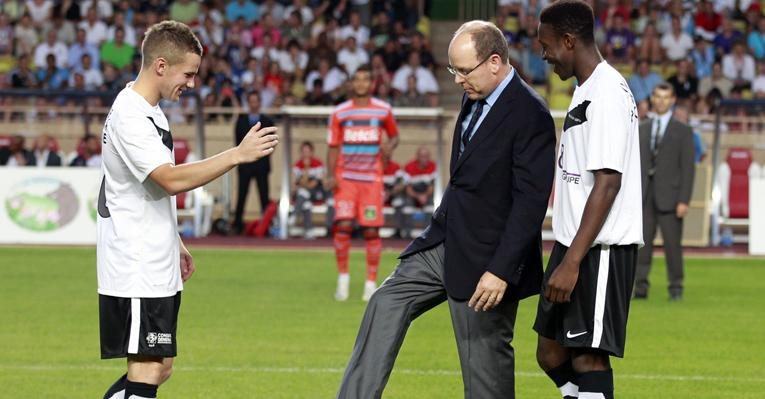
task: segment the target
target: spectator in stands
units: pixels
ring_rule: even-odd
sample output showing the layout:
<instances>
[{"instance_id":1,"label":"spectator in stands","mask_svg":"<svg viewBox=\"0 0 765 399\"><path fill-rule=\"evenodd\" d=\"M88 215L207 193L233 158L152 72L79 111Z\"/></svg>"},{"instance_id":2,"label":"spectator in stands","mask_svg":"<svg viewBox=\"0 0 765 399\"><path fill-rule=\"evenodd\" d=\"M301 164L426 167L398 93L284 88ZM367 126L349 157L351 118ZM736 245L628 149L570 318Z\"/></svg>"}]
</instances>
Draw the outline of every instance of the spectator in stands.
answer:
<instances>
[{"instance_id":1,"label":"spectator in stands","mask_svg":"<svg viewBox=\"0 0 765 399\"><path fill-rule=\"evenodd\" d=\"M701 0L697 4L697 12L694 19L695 29L695 33L709 40L713 40L722 23L722 19L721 15L715 12L713 1Z\"/></svg>"},{"instance_id":2,"label":"spectator in stands","mask_svg":"<svg viewBox=\"0 0 765 399\"><path fill-rule=\"evenodd\" d=\"M687 59L682 59L676 62L676 73L666 81L673 86L677 99L682 101L687 100L695 101L698 96L698 80L694 75L690 63Z\"/></svg>"},{"instance_id":3,"label":"spectator in stands","mask_svg":"<svg viewBox=\"0 0 765 399\"><path fill-rule=\"evenodd\" d=\"M409 52L418 52L420 60L420 65L432 71L434 70L436 64L434 55L432 53L428 48L425 37L420 32L416 31L410 35Z\"/></svg>"},{"instance_id":4,"label":"spectator in stands","mask_svg":"<svg viewBox=\"0 0 765 399\"><path fill-rule=\"evenodd\" d=\"M615 20L617 16L621 17L625 23L630 23L630 10L618 0L607 0L606 5L598 15L598 25L603 25L607 31L615 25Z\"/></svg>"},{"instance_id":5,"label":"spectator in stands","mask_svg":"<svg viewBox=\"0 0 765 399\"><path fill-rule=\"evenodd\" d=\"M98 18L98 14L95 8L82 8L86 10L86 18L78 24L78 27L86 31L86 41L96 46L99 46L108 39L108 26Z\"/></svg>"},{"instance_id":6,"label":"spectator in stands","mask_svg":"<svg viewBox=\"0 0 765 399\"><path fill-rule=\"evenodd\" d=\"M241 233L244 228L244 213L251 180L256 181L261 208L261 215L264 211L269 202L269 186L268 177L270 169L270 154L252 163L239 165L237 169L238 173L237 202L232 228L234 232ZM239 145L246 134L257 123L261 123L261 129L275 125L271 118L261 113L261 103L260 92L252 91L247 94L248 113L239 115L235 127L235 144Z\"/></svg>"},{"instance_id":7,"label":"spectator in stands","mask_svg":"<svg viewBox=\"0 0 765 399\"><path fill-rule=\"evenodd\" d=\"M294 39L300 42L304 42L310 37L310 30L309 25L304 23L302 15L299 11L292 11L288 16L282 31L282 35L287 39L290 40ZM334 46L334 42L330 44Z\"/></svg>"},{"instance_id":8,"label":"spectator in stands","mask_svg":"<svg viewBox=\"0 0 765 399\"><path fill-rule=\"evenodd\" d=\"M691 127L693 131L694 154L694 160L696 164L702 162L706 157L706 144L702 137L690 122L688 107L683 104L679 103L675 105L673 112L673 118Z\"/></svg>"},{"instance_id":9,"label":"spectator in stands","mask_svg":"<svg viewBox=\"0 0 765 399\"><path fill-rule=\"evenodd\" d=\"M252 42L253 46L261 46L262 44L264 35L269 34L273 43L279 44L282 40L282 33L274 24L272 14L263 14L259 22L251 28Z\"/></svg>"},{"instance_id":10,"label":"spectator in stands","mask_svg":"<svg viewBox=\"0 0 765 399\"><path fill-rule=\"evenodd\" d=\"M100 64L100 54L97 46L86 41L87 35L85 30L81 28L78 28L76 34L75 42L69 46L68 53L68 64L70 68L77 69L82 67L81 62L83 54L87 54L91 57L91 61L94 68L99 68Z\"/></svg>"},{"instance_id":11,"label":"spectator in stands","mask_svg":"<svg viewBox=\"0 0 765 399\"><path fill-rule=\"evenodd\" d=\"M43 134L34 139L33 153L35 160L34 165L41 167L49 167L62 166L62 162L61 158L54 150L50 136Z\"/></svg>"},{"instance_id":12,"label":"spectator in stands","mask_svg":"<svg viewBox=\"0 0 765 399\"><path fill-rule=\"evenodd\" d=\"M53 54L48 54L46 58L46 67L37 69L36 76L37 83L39 88L49 90L55 90L65 88L68 83L69 74L67 69L61 68L56 65L56 56Z\"/></svg>"},{"instance_id":13,"label":"spectator in stands","mask_svg":"<svg viewBox=\"0 0 765 399\"><path fill-rule=\"evenodd\" d=\"M82 149L78 148L77 156L73 159L69 166L76 167L100 167L102 161L100 140L95 135L87 134L82 138Z\"/></svg>"},{"instance_id":14,"label":"spectator in stands","mask_svg":"<svg viewBox=\"0 0 765 399\"><path fill-rule=\"evenodd\" d=\"M633 57L635 38L634 34L625 23L624 18L619 12L613 16L613 25L606 31L605 55L609 62L614 63L622 63L626 62Z\"/></svg>"},{"instance_id":15,"label":"spectator in stands","mask_svg":"<svg viewBox=\"0 0 765 399\"><path fill-rule=\"evenodd\" d=\"M68 46L74 42L76 35L76 31L75 24L71 21L66 20L63 16L58 13L54 12L49 20L44 23L41 30L42 36L46 37L49 31L53 31L57 32L58 40Z\"/></svg>"},{"instance_id":16,"label":"spectator in stands","mask_svg":"<svg viewBox=\"0 0 765 399\"><path fill-rule=\"evenodd\" d=\"M415 75L417 83L417 91L421 94L430 96L435 95L439 92L438 84L433 72L421 65L419 53L415 52L410 52L408 58L408 63L399 68L394 75L391 86L400 93L404 93L407 88L407 80L410 75Z\"/></svg>"},{"instance_id":17,"label":"spectator in stands","mask_svg":"<svg viewBox=\"0 0 765 399\"><path fill-rule=\"evenodd\" d=\"M287 74L294 75L298 69L304 72L308 65L308 55L301 47L299 42L294 39L290 39L287 45L287 50L280 53L278 61L281 71Z\"/></svg>"},{"instance_id":18,"label":"spectator in stands","mask_svg":"<svg viewBox=\"0 0 765 399\"><path fill-rule=\"evenodd\" d=\"M404 238L402 230L406 225L404 209L406 204L405 197L406 185L404 181L404 173L399 164L386 155L382 155L383 171L384 205L394 208L393 224L395 229L394 237L399 238Z\"/></svg>"},{"instance_id":19,"label":"spectator in stands","mask_svg":"<svg viewBox=\"0 0 765 399\"><path fill-rule=\"evenodd\" d=\"M366 50L356 45L356 36L350 34L345 40L344 45L338 53L337 60L339 66L343 67L347 74L352 75L359 66L365 64L369 63L369 57Z\"/></svg>"},{"instance_id":20,"label":"spectator in stands","mask_svg":"<svg viewBox=\"0 0 765 399\"><path fill-rule=\"evenodd\" d=\"M721 31L716 35L713 42L716 48L718 56L721 57L731 52L735 44L743 38L740 31L736 30L729 18L725 17L722 21Z\"/></svg>"},{"instance_id":21,"label":"spectator in stands","mask_svg":"<svg viewBox=\"0 0 765 399\"><path fill-rule=\"evenodd\" d=\"M115 40L117 30L122 28L124 35L124 42L133 47L137 47L137 41L136 34L135 30L132 25L126 23L125 19L124 12L119 11L114 13L114 21L109 27L107 33L107 40Z\"/></svg>"},{"instance_id":22,"label":"spectator in stands","mask_svg":"<svg viewBox=\"0 0 765 399\"><path fill-rule=\"evenodd\" d=\"M285 14L284 13L285 7L279 1L275 0L263 0L260 5L260 11L262 15L268 14L272 16L273 22L276 26L280 26L284 19Z\"/></svg>"},{"instance_id":23,"label":"spectator in stands","mask_svg":"<svg viewBox=\"0 0 765 399\"><path fill-rule=\"evenodd\" d=\"M171 20L182 22L186 24L190 24L198 18L200 10L200 2L195 0L174 0L170 6L169 11L169 15Z\"/></svg>"},{"instance_id":24,"label":"spectator in stands","mask_svg":"<svg viewBox=\"0 0 765 399\"><path fill-rule=\"evenodd\" d=\"M765 16L760 16L757 21L755 29L752 29L748 35L747 40L748 47L751 51L752 55L758 60L762 60L765 59Z\"/></svg>"},{"instance_id":25,"label":"spectator in stands","mask_svg":"<svg viewBox=\"0 0 765 399\"><path fill-rule=\"evenodd\" d=\"M291 5L287 6L284 11L284 15L290 16L293 11L299 11L303 25L309 26L313 22L314 16L312 10L306 5L304 0L293 0Z\"/></svg>"},{"instance_id":26,"label":"spectator in stands","mask_svg":"<svg viewBox=\"0 0 765 399\"><path fill-rule=\"evenodd\" d=\"M640 299L647 299L649 287L649 275L652 261L653 245L657 227L661 229L667 265L669 297L672 302L682 299L683 291L683 264L681 243L683 219L687 214L691 198L695 171L692 129L687 125L673 118L672 108L676 100L671 84L662 83L653 90L651 101L654 113L652 118L640 124L639 132L640 140L641 166L643 185L643 229L645 246L638 250L638 256L635 280L634 297Z\"/></svg>"},{"instance_id":27,"label":"spectator in stands","mask_svg":"<svg viewBox=\"0 0 765 399\"><path fill-rule=\"evenodd\" d=\"M66 68L67 64L68 50L66 45L57 39L57 31L49 31L46 36L46 41L39 44L36 48L34 54L34 63L37 68L47 68L47 63L46 59L49 54L54 54L56 61L56 66L60 68Z\"/></svg>"},{"instance_id":28,"label":"spectator in stands","mask_svg":"<svg viewBox=\"0 0 765 399\"><path fill-rule=\"evenodd\" d=\"M128 78L113 66L109 64L103 66L103 74L104 84L103 86L106 91L110 91L115 92L124 88L127 82L128 82Z\"/></svg>"},{"instance_id":29,"label":"spectator in stands","mask_svg":"<svg viewBox=\"0 0 765 399\"><path fill-rule=\"evenodd\" d=\"M294 165L292 170L295 188L294 193L295 203L294 208L301 216L303 224L304 238L309 239L314 238L311 232L313 227L312 216L312 212L315 202L323 202L328 197L323 187L323 182L325 175L325 168L321 160L314 155L314 145L309 141L303 141L300 146L300 156ZM326 216L331 220L330 214Z\"/></svg>"},{"instance_id":30,"label":"spectator in stands","mask_svg":"<svg viewBox=\"0 0 765 399\"><path fill-rule=\"evenodd\" d=\"M259 19L259 6L252 1L248 0L231 0L225 8L226 21L233 22L241 18L243 18L247 25L249 25Z\"/></svg>"},{"instance_id":31,"label":"spectator in stands","mask_svg":"<svg viewBox=\"0 0 765 399\"><path fill-rule=\"evenodd\" d=\"M50 18L52 9L54 5L54 2L50 0L26 0L25 3L26 10L30 15L35 26L39 27Z\"/></svg>"},{"instance_id":32,"label":"spectator in stands","mask_svg":"<svg viewBox=\"0 0 765 399\"><path fill-rule=\"evenodd\" d=\"M654 87L662 81L661 77L657 73L653 72L647 59L639 59L636 63L636 71L632 74L628 80L628 84L633 94L633 96L636 102L644 101L648 99Z\"/></svg>"},{"instance_id":33,"label":"spectator in stands","mask_svg":"<svg viewBox=\"0 0 765 399\"><path fill-rule=\"evenodd\" d=\"M208 49L221 47L224 43L225 33L222 24L217 24L213 18L205 18L203 23L196 27L195 31L204 47Z\"/></svg>"},{"instance_id":34,"label":"spectator in stands","mask_svg":"<svg viewBox=\"0 0 765 399\"><path fill-rule=\"evenodd\" d=\"M118 69L122 69L131 63L135 54L135 48L125 42L125 31L121 28L117 28L115 31L115 36L113 41L108 41L103 44L100 49L100 53L101 61L106 64L110 64L114 66Z\"/></svg>"},{"instance_id":35,"label":"spectator in stands","mask_svg":"<svg viewBox=\"0 0 765 399\"><path fill-rule=\"evenodd\" d=\"M92 9L96 10L98 18L104 20L111 20L113 15L114 11L111 0L85 0L81 2L81 9L86 10Z\"/></svg>"},{"instance_id":36,"label":"spectator in stands","mask_svg":"<svg viewBox=\"0 0 765 399\"><path fill-rule=\"evenodd\" d=\"M319 60L318 68L310 72L309 73L306 78L306 90L312 91L314 82L318 78L322 78L322 92L330 94L339 89L341 89L348 77L336 67L331 65L329 60L325 58Z\"/></svg>"},{"instance_id":37,"label":"spectator in stands","mask_svg":"<svg viewBox=\"0 0 765 399\"><path fill-rule=\"evenodd\" d=\"M78 1L70 0L63 0L61 1L56 1L52 11L53 15L59 15L63 16L66 20L75 23L80 21L81 17L81 9Z\"/></svg>"},{"instance_id":38,"label":"spectator in stands","mask_svg":"<svg viewBox=\"0 0 765 399\"><path fill-rule=\"evenodd\" d=\"M357 10L352 10L349 15L349 23L340 29L340 39L345 40L350 37L354 37L356 45L361 48L365 48L369 42L370 36L370 29L366 26L362 25L360 14ZM350 70L349 73L353 73Z\"/></svg>"},{"instance_id":39,"label":"spectator in stands","mask_svg":"<svg viewBox=\"0 0 765 399\"><path fill-rule=\"evenodd\" d=\"M270 34L271 33L265 33L262 37L261 41L262 45L254 47L250 52L250 56L262 61L266 58L270 60L278 60L282 57L282 52L277 48L276 44Z\"/></svg>"},{"instance_id":40,"label":"spectator in stands","mask_svg":"<svg viewBox=\"0 0 765 399\"><path fill-rule=\"evenodd\" d=\"M100 88L103 84L104 80L102 72L94 67L93 67L90 55L86 54L82 54L81 67L73 69L75 74L82 74L84 86L86 90L95 90ZM72 81L70 81L68 86L73 87L74 85Z\"/></svg>"},{"instance_id":41,"label":"spectator in stands","mask_svg":"<svg viewBox=\"0 0 765 399\"><path fill-rule=\"evenodd\" d=\"M714 48L709 41L705 39L701 36L697 36L694 43L694 47L691 51L690 55L690 59L695 67L696 75L697 79L702 79L712 74L712 67L715 61L715 52Z\"/></svg>"},{"instance_id":42,"label":"spectator in stands","mask_svg":"<svg viewBox=\"0 0 765 399\"><path fill-rule=\"evenodd\" d=\"M0 53L4 54L8 53L9 54L12 52L14 43L14 27L11 23L9 19L7 14L0 12Z\"/></svg>"},{"instance_id":43,"label":"spectator in stands","mask_svg":"<svg viewBox=\"0 0 765 399\"><path fill-rule=\"evenodd\" d=\"M751 90L753 94L754 98L761 99L765 98L765 60L762 60L757 63L757 67L758 73L753 82Z\"/></svg>"},{"instance_id":44,"label":"spectator in stands","mask_svg":"<svg viewBox=\"0 0 765 399\"><path fill-rule=\"evenodd\" d=\"M401 66L403 62L403 56L398 47L398 45L395 39L389 39L382 48L378 48L375 52L375 54L379 54L385 62L387 71L392 74L396 72Z\"/></svg>"},{"instance_id":45,"label":"spectator in stands","mask_svg":"<svg viewBox=\"0 0 765 399\"><path fill-rule=\"evenodd\" d=\"M708 96L712 90L716 90L722 98L728 98L734 83L723 74L722 64L719 62L714 62L711 75L700 80L698 89L699 95L703 98Z\"/></svg>"},{"instance_id":46,"label":"spectator in stands","mask_svg":"<svg viewBox=\"0 0 765 399\"><path fill-rule=\"evenodd\" d=\"M391 25L389 17L387 13L382 10L375 15L370 33L371 46L376 49L381 49L391 37Z\"/></svg>"},{"instance_id":47,"label":"spectator in stands","mask_svg":"<svg viewBox=\"0 0 765 399\"><path fill-rule=\"evenodd\" d=\"M662 36L661 43L662 47L665 51L666 57L669 61L676 61L687 57L690 51L695 46L690 35L682 30L680 18L673 16L672 19L670 31L666 33Z\"/></svg>"},{"instance_id":48,"label":"spectator in stands","mask_svg":"<svg viewBox=\"0 0 765 399\"><path fill-rule=\"evenodd\" d=\"M13 35L16 41L16 50L15 54L18 56L25 54L32 54L34 50L39 42L38 34L36 29L29 14L24 14L16 24Z\"/></svg>"},{"instance_id":49,"label":"spectator in stands","mask_svg":"<svg viewBox=\"0 0 765 399\"><path fill-rule=\"evenodd\" d=\"M407 90L405 92L393 97L393 103L395 106L406 107L427 107L429 103L428 98L417 91L417 81L415 75L410 75L407 79Z\"/></svg>"},{"instance_id":50,"label":"spectator in stands","mask_svg":"<svg viewBox=\"0 0 765 399\"><path fill-rule=\"evenodd\" d=\"M526 81L534 85L542 85L547 84L549 72L549 65L542 57L542 48L538 41L534 40L531 44L531 48L523 48L521 55L521 68L525 76Z\"/></svg>"},{"instance_id":51,"label":"spectator in stands","mask_svg":"<svg viewBox=\"0 0 765 399\"><path fill-rule=\"evenodd\" d=\"M725 76L733 82L734 88L749 89L755 76L755 62L753 57L746 52L746 48L743 42L740 41L735 43L730 54L726 54L722 59L722 71Z\"/></svg>"},{"instance_id":52,"label":"spectator in stands","mask_svg":"<svg viewBox=\"0 0 765 399\"><path fill-rule=\"evenodd\" d=\"M31 166L35 165L35 158L31 151L24 149L25 139L22 135L16 135L11 138L9 147L0 147L0 165L7 166Z\"/></svg>"},{"instance_id":53,"label":"spectator in stands","mask_svg":"<svg viewBox=\"0 0 765 399\"><path fill-rule=\"evenodd\" d=\"M404 178L406 185L406 201L407 205L421 208L429 205L433 205L433 193L437 171L435 162L432 161L429 148L422 146L417 149L416 158L407 163L404 168Z\"/></svg>"},{"instance_id":54,"label":"spectator in stands","mask_svg":"<svg viewBox=\"0 0 765 399\"><path fill-rule=\"evenodd\" d=\"M636 37L635 41L637 48L636 54L638 59L647 59L652 64L660 64L664 59L664 51L661 45L661 41L655 26L652 22L646 25L646 27L641 36Z\"/></svg>"}]
</instances>

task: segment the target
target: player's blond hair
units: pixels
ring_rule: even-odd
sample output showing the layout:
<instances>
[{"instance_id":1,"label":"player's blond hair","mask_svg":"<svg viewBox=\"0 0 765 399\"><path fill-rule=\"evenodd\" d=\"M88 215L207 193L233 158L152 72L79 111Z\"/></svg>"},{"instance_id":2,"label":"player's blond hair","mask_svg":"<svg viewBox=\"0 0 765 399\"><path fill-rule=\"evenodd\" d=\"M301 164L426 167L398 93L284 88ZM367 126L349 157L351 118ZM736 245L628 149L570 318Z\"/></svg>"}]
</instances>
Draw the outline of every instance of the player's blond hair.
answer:
<instances>
[{"instance_id":1,"label":"player's blond hair","mask_svg":"<svg viewBox=\"0 0 765 399\"><path fill-rule=\"evenodd\" d=\"M176 21L163 21L148 28L141 46L142 58L142 66L149 66L158 58L164 58L170 65L182 63L187 53L193 53L202 56L202 46L198 39L187 25Z\"/></svg>"}]
</instances>

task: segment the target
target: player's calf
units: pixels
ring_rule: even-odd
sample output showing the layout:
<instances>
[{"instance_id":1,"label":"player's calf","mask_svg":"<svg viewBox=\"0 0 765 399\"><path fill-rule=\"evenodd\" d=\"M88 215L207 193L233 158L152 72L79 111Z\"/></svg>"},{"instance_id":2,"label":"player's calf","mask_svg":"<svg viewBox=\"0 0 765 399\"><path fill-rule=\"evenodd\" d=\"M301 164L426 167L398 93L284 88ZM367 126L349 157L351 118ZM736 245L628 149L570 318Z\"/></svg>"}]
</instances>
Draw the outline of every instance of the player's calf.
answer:
<instances>
[{"instance_id":1,"label":"player's calf","mask_svg":"<svg viewBox=\"0 0 765 399\"><path fill-rule=\"evenodd\" d=\"M579 387L579 398L592 399L614 399L613 372L610 365L610 360L608 355L599 351L589 351L575 350L572 355L572 365L577 374L577 379Z\"/></svg>"},{"instance_id":2,"label":"player's calf","mask_svg":"<svg viewBox=\"0 0 765 399\"><path fill-rule=\"evenodd\" d=\"M579 395L579 388L577 379L577 375L573 368L569 349L562 346L556 341L540 336L539 337L536 357L538 364L553 382L559 390L563 398L577 398Z\"/></svg>"}]
</instances>

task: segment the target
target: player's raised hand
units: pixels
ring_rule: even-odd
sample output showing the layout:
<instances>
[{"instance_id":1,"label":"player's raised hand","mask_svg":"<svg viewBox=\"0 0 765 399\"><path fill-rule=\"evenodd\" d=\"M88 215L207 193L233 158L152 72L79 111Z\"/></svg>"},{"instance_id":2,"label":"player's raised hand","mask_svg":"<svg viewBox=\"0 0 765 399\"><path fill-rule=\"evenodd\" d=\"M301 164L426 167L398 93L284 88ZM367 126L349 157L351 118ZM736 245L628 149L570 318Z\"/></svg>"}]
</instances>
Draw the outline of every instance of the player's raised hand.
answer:
<instances>
[{"instance_id":1,"label":"player's raised hand","mask_svg":"<svg viewBox=\"0 0 765 399\"><path fill-rule=\"evenodd\" d=\"M237 148L240 159L240 163L246 163L253 162L272 153L278 143L278 136L276 135L277 127L271 127L261 128L261 123L257 122L245 136Z\"/></svg>"}]
</instances>

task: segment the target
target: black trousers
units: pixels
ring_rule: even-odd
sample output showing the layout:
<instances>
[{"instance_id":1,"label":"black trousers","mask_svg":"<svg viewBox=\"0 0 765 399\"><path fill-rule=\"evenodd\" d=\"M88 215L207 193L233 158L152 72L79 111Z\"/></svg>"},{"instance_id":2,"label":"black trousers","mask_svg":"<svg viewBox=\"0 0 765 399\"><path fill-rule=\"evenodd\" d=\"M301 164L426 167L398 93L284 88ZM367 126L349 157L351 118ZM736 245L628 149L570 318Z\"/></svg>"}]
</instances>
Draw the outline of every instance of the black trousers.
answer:
<instances>
[{"instance_id":1,"label":"black trousers","mask_svg":"<svg viewBox=\"0 0 765 399\"><path fill-rule=\"evenodd\" d=\"M249 168L243 168L241 166L238 170L238 192L234 223L234 227L240 229L244 226L243 217L251 180L255 179L259 196L261 211L263 213L269 201L269 193L268 170L260 170Z\"/></svg>"}]
</instances>

